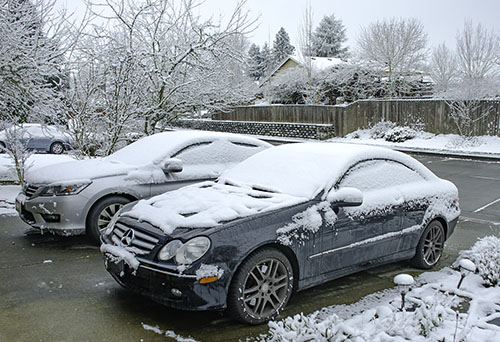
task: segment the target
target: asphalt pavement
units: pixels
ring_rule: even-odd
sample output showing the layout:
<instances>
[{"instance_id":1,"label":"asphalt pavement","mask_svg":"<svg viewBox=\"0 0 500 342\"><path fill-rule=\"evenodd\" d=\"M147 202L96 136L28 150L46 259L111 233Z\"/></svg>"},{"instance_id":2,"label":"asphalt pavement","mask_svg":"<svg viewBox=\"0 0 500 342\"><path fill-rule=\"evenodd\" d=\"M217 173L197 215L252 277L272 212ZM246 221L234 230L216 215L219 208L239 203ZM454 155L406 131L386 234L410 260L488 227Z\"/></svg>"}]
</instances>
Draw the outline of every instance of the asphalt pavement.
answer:
<instances>
[{"instance_id":1,"label":"asphalt pavement","mask_svg":"<svg viewBox=\"0 0 500 342\"><path fill-rule=\"evenodd\" d=\"M61 237L36 233L14 216L2 216L0 223L0 341L172 341L173 339L145 329L142 324L157 326L164 331L170 330L183 337L192 337L199 341L244 341L267 331L267 326L249 327L235 322L218 312L183 312L167 308L120 288L104 269L101 253L84 237ZM480 237L491 235L500 236L500 163L417 155L418 159L441 177L452 181L459 187L462 215L454 234L447 243L444 255L438 267L450 265L457 257L460 251L469 247ZM353 303L369 293L391 287L394 275L404 272L416 275L420 272L411 268L404 262L379 267L352 275L294 295L283 314L292 315L300 312L309 313L328 305Z\"/></svg>"}]
</instances>

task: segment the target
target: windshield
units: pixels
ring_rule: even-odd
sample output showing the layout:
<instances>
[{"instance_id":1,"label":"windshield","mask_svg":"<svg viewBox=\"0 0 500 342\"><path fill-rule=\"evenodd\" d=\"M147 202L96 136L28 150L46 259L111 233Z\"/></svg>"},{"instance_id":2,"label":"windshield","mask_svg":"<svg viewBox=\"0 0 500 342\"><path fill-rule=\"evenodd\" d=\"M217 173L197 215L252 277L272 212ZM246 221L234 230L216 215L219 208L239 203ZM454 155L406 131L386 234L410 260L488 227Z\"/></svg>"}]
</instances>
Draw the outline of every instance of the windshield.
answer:
<instances>
[{"instance_id":1,"label":"windshield","mask_svg":"<svg viewBox=\"0 0 500 342\"><path fill-rule=\"evenodd\" d=\"M143 165L152 163L155 161L163 158L170 153L171 153L172 149L179 145L181 142L178 135L172 132L166 132L164 133L157 134L143 138L123 148L105 158L106 161L116 162L137 165Z\"/></svg>"},{"instance_id":2,"label":"windshield","mask_svg":"<svg viewBox=\"0 0 500 342\"><path fill-rule=\"evenodd\" d=\"M241 186L263 191L276 192L311 199L315 197L331 182L332 172L335 168L334 158L328 158L324 154L309 150L303 150L297 145L292 149L282 146L265 150L242 162L233 168L223 173L219 179L220 183L231 185Z\"/></svg>"}]
</instances>

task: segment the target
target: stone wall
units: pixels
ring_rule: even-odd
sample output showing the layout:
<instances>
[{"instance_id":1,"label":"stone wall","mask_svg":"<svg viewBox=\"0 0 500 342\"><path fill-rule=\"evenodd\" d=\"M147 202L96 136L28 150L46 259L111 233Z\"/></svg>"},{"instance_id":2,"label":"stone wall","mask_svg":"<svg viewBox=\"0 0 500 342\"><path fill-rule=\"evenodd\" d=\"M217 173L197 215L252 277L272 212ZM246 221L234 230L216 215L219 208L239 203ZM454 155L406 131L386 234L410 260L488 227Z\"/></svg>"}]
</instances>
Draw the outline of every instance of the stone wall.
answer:
<instances>
[{"instance_id":1,"label":"stone wall","mask_svg":"<svg viewBox=\"0 0 500 342\"><path fill-rule=\"evenodd\" d=\"M171 124L175 127L212 131L236 133L269 136L294 138L317 139L321 140L330 138L335 136L335 130L333 124L317 124L295 123L261 122L210 120L202 119L198 120L194 119L181 119Z\"/></svg>"}]
</instances>

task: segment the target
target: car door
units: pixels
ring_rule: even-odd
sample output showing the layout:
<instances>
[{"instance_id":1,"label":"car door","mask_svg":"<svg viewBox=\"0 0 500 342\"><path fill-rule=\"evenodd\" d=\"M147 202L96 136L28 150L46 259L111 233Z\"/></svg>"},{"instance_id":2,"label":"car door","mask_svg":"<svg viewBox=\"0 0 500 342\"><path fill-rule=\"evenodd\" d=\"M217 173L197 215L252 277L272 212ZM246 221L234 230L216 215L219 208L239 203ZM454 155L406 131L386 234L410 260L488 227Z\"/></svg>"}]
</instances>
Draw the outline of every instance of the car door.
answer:
<instances>
[{"instance_id":1,"label":"car door","mask_svg":"<svg viewBox=\"0 0 500 342\"><path fill-rule=\"evenodd\" d=\"M376 262L381 259L397 252L402 227L404 198L399 185L405 182L405 177L399 176L408 171L414 172L398 162L387 160L367 160L352 166L343 176L332 191L345 187L353 187L363 191L363 205L356 207L340 207L334 205L334 209L337 213L337 221L332 229L322 229L322 245L321 264L323 273L353 266Z\"/></svg>"}]
</instances>

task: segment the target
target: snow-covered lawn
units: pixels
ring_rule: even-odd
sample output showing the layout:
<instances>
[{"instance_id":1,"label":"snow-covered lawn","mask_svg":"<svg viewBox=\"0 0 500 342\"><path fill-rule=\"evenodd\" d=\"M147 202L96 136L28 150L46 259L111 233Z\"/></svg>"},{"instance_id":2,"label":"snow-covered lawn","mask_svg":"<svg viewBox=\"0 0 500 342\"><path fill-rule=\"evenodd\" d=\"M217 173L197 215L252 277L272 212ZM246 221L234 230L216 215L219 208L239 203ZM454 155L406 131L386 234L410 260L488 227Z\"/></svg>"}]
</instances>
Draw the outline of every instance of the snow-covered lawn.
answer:
<instances>
[{"instance_id":1,"label":"snow-covered lawn","mask_svg":"<svg viewBox=\"0 0 500 342\"><path fill-rule=\"evenodd\" d=\"M455 134L434 134L413 129L406 127L397 127L393 124L389 122L382 122L369 129L358 130L349 134L344 138L332 138L327 141L367 144L392 147L412 150L414 149L440 153L482 155L500 157L500 137L496 136L484 136L474 137L470 139L464 139ZM403 140L408 137L410 139L396 143L394 140Z\"/></svg>"}]
</instances>

